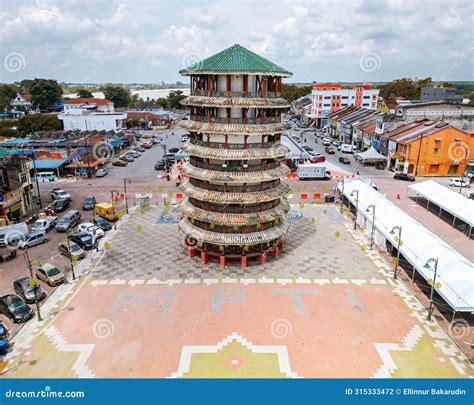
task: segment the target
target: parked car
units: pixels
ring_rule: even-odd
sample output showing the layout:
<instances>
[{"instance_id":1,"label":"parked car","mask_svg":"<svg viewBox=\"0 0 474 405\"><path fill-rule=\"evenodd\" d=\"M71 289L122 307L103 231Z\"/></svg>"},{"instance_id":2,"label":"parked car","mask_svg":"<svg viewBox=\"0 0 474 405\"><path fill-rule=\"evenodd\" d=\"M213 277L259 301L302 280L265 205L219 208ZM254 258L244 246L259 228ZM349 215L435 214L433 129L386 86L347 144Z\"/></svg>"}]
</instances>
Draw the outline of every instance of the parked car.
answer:
<instances>
[{"instance_id":1,"label":"parked car","mask_svg":"<svg viewBox=\"0 0 474 405\"><path fill-rule=\"evenodd\" d=\"M55 227L56 231L61 232L65 232L69 230L69 229L79 223L81 216L80 212L77 210L70 210L59 220Z\"/></svg>"},{"instance_id":2,"label":"parked car","mask_svg":"<svg viewBox=\"0 0 474 405\"><path fill-rule=\"evenodd\" d=\"M58 246L59 253L69 258L75 258L78 260L85 258L86 254L84 250L77 244L71 241L65 241Z\"/></svg>"},{"instance_id":3,"label":"parked car","mask_svg":"<svg viewBox=\"0 0 474 405\"><path fill-rule=\"evenodd\" d=\"M128 154L132 156L133 158L137 158L141 156L141 153L137 151L133 150L128 153Z\"/></svg>"},{"instance_id":4,"label":"parked car","mask_svg":"<svg viewBox=\"0 0 474 405\"><path fill-rule=\"evenodd\" d=\"M21 277L13 282L13 286L15 293L19 295L27 303L33 303L37 301L35 300L41 301L46 297L46 293L44 289L38 284L34 287L30 284L30 277Z\"/></svg>"},{"instance_id":5,"label":"parked car","mask_svg":"<svg viewBox=\"0 0 474 405\"><path fill-rule=\"evenodd\" d=\"M133 149L135 150L142 153L146 151L146 149L140 146Z\"/></svg>"},{"instance_id":6,"label":"parked car","mask_svg":"<svg viewBox=\"0 0 474 405\"><path fill-rule=\"evenodd\" d=\"M32 232L48 232L56 223L59 217L55 216L47 216L40 219L39 219L34 222L31 227ZM57 200L60 201L62 200Z\"/></svg>"},{"instance_id":7,"label":"parked car","mask_svg":"<svg viewBox=\"0 0 474 405\"><path fill-rule=\"evenodd\" d=\"M94 243L94 239L91 234L84 232L77 232L75 233L70 235L69 240L79 245L82 249L86 250L90 250L94 248L95 247Z\"/></svg>"},{"instance_id":8,"label":"parked car","mask_svg":"<svg viewBox=\"0 0 474 405\"><path fill-rule=\"evenodd\" d=\"M394 174L394 179L405 181L415 182L415 177L402 172L398 172Z\"/></svg>"},{"instance_id":9,"label":"parked car","mask_svg":"<svg viewBox=\"0 0 474 405\"><path fill-rule=\"evenodd\" d=\"M335 154L335 150L331 147L330 146L326 146L325 148L325 152L328 154Z\"/></svg>"},{"instance_id":10,"label":"parked car","mask_svg":"<svg viewBox=\"0 0 474 405\"><path fill-rule=\"evenodd\" d=\"M107 169L98 169L95 174L95 177L103 177L107 175L108 173Z\"/></svg>"},{"instance_id":11,"label":"parked car","mask_svg":"<svg viewBox=\"0 0 474 405\"><path fill-rule=\"evenodd\" d=\"M56 286L63 283L65 281L65 277L64 273L60 271L57 267L49 263L45 263L39 265L36 270L36 277L40 280L47 283L50 286Z\"/></svg>"},{"instance_id":12,"label":"parked car","mask_svg":"<svg viewBox=\"0 0 474 405\"><path fill-rule=\"evenodd\" d=\"M63 199L67 199L72 200L72 198L70 194L59 188L53 188L51 192L50 191L50 196L51 196L53 200Z\"/></svg>"},{"instance_id":13,"label":"parked car","mask_svg":"<svg viewBox=\"0 0 474 405\"><path fill-rule=\"evenodd\" d=\"M175 148L170 148L168 152L170 153L168 154L175 154L179 152L179 148L173 147Z\"/></svg>"},{"instance_id":14,"label":"parked car","mask_svg":"<svg viewBox=\"0 0 474 405\"><path fill-rule=\"evenodd\" d=\"M7 341L8 341L10 335L10 331L8 329L0 319L0 340Z\"/></svg>"},{"instance_id":15,"label":"parked car","mask_svg":"<svg viewBox=\"0 0 474 405\"><path fill-rule=\"evenodd\" d=\"M146 143L142 143L142 147L146 149L149 149L154 145L150 142L144 142Z\"/></svg>"},{"instance_id":16,"label":"parked car","mask_svg":"<svg viewBox=\"0 0 474 405\"><path fill-rule=\"evenodd\" d=\"M308 152L314 151L312 150L314 149L308 146L303 146L303 149L307 151Z\"/></svg>"},{"instance_id":17,"label":"parked car","mask_svg":"<svg viewBox=\"0 0 474 405\"><path fill-rule=\"evenodd\" d=\"M48 240L48 236L47 238L46 232L33 232L26 234L18 243L18 247L21 249L27 249L33 246L35 246L39 244L46 243Z\"/></svg>"},{"instance_id":18,"label":"parked car","mask_svg":"<svg viewBox=\"0 0 474 405\"><path fill-rule=\"evenodd\" d=\"M98 226L93 223L89 222L85 222L87 223L83 223L78 226L78 231L87 233L94 237L98 239L103 237L105 235L105 231Z\"/></svg>"},{"instance_id":19,"label":"parked car","mask_svg":"<svg viewBox=\"0 0 474 405\"><path fill-rule=\"evenodd\" d=\"M338 158L338 161L343 164L349 164L351 163L349 158L345 157L342 157L342 156Z\"/></svg>"},{"instance_id":20,"label":"parked car","mask_svg":"<svg viewBox=\"0 0 474 405\"><path fill-rule=\"evenodd\" d=\"M83 210L92 210L95 208L96 200L94 196L93 195L90 195L86 196L83 202L82 207Z\"/></svg>"},{"instance_id":21,"label":"parked car","mask_svg":"<svg viewBox=\"0 0 474 405\"><path fill-rule=\"evenodd\" d=\"M157 170L164 170L166 166L166 165L165 161L161 160L162 161L158 161L154 166L154 169Z\"/></svg>"},{"instance_id":22,"label":"parked car","mask_svg":"<svg viewBox=\"0 0 474 405\"><path fill-rule=\"evenodd\" d=\"M468 181L464 180L461 178L451 178L449 184L449 186L454 187L470 187L470 183Z\"/></svg>"},{"instance_id":23,"label":"parked car","mask_svg":"<svg viewBox=\"0 0 474 405\"><path fill-rule=\"evenodd\" d=\"M93 220L93 223L98 226L98 227L104 231L108 231L112 229L112 224L104 218L100 216L96 216Z\"/></svg>"},{"instance_id":24,"label":"parked car","mask_svg":"<svg viewBox=\"0 0 474 405\"><path fill-rule=\"evenodd\" d=\"M129 155L125 155L119 158L119 159L123 161L128 163L129 162L133 162L134 160L135 159L131 156Z\"/></svg>"},{"instance_id":25,"label":"parked car","mask_svg":"<svg viewBox=\"0 0 474 405\"><path fill-rule=\"evenodd\" d=\"M332 145L337 148L342 145L342 142L337 140L336 140L332 142Z\"/></svg>"},{"instance_id":26,"label":"parked car","mask_svg":"<svg viewBox=\"0 0 474 405\"><path fill-rule=\"evenodd\" d=\"M120 161L116 161L112 163L112 166L121 167L127 166L128 163L124 161L118 160Z\"/></svg>"},{"instance_id":27,"label":"parked car","mask_svg":"<svg viewBox=\"0 0 474 405\"><path fill-rule=\"evenodd\" d=\"M68 199L58 199L53 203L52 208L55 213L58 213L63 212L68 208L70 204L70 200Z\"/></svg>"},{"instance_id":28,"label":"parked car","mask_svg":"<svg viewBox=\"0 0 474 405\"><path fill-rule=\"evenodd\" d=\"M319 154L311 158L310 162L313 163L320 163L326 161L326 160L325 156Z\"/></svg>"},{"instance_id":29,"label":"parked car","mask_svg":"<svg viewBox=\"0 0 474 405\"><path fill-rule=\"evenodd\" d=\"M18 295L14 294L8 294L0 297L0 312L9 318L15 323L26 322L32 318L34 314L32 310Z\"/></svg>"}]
</instances>

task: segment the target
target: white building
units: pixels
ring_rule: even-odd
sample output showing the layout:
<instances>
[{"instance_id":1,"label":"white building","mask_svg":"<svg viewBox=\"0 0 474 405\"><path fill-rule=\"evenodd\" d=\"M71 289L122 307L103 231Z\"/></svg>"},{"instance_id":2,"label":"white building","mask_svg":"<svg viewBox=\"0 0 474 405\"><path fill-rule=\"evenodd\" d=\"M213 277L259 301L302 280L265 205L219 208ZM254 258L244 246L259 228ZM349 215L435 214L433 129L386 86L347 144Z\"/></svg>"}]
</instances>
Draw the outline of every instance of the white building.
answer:
<instances>
[{"instance_id":1,"label":"white building","mask_svg":"<svg viewBox=\"0 0 474 405\"><path fill-rule=\"evenodd\" d=\"M377 109L377 105L379 90L373 88L369 85L356 85L351 88L342 88L342 84L320 83L313 83L312 90L312 101L311 112L307 117L316 121L316 126L321 127L327 124L327 116L332 113L349 106L356 106L367 109Z\"/></svg>"},{"instance_id":2,"label":"white building","mask_svg":"<svg viewBox=\"0 0 474 405\"><path fill-rule=\"evenodd\" d=\"M123 126L123 122L127 117L126 113L115 112L113 103L107 99L93 98L77 98L64 103L64 111L57 117L63 121L64 130L75 130L88 131L95 130L99 131L103 130L108 131L120 131Z\"/></svg>"},{"instance_id":3,"label":"white building","mask_svg":"<svg viewBox=\"0 0 474 405\"><path fill-rule=\"evenodd\" d=\"M26 111L31 111L33 108L32 102L30 100L31 97L27 97L17 93L16 97L11 101L11 106L14 108L21 108L25 110Z\"/></svg>"}]
</instances>

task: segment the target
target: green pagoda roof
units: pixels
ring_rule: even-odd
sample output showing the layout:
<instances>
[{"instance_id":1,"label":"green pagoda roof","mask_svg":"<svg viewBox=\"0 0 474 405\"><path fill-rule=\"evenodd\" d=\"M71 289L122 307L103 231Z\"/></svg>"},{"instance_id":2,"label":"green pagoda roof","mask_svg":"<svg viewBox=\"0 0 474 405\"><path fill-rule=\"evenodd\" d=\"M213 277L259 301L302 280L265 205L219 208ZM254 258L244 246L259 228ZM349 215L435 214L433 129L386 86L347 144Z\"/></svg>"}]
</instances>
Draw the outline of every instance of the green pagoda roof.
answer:
<instances>
[{"instance_id":1,"label":"green pagoda roof","mask_svg":"<svg viewBox=\"0 0 474 405\"><path fill-rule=\"evenodd\" d=\"M260 74L291 77L292 73L275 64L267 59L238 44L229 47L229 48L193 64L184 69L180 70L180 74L184 75L201 74Z\"/></svg>"}]
</instances>

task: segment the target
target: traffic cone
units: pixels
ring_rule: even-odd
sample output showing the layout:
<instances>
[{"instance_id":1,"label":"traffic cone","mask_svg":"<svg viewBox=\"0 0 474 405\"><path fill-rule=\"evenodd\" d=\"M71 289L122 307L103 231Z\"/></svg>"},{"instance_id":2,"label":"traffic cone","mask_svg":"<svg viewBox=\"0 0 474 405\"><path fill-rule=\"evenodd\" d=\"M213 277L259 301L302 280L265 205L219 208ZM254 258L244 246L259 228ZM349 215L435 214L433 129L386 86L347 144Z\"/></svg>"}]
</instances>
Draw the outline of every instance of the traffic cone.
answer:
<instances>
[{"instance_id":1,"label":"traffic cone","mask_svg":"<svg viewBox=\"0 0 474 405\"><path fill-rule=\"evenodd\" d=\"M400 200L400 195L398 192L396 198L398 200Z\"/></svg>"}]
</instances>

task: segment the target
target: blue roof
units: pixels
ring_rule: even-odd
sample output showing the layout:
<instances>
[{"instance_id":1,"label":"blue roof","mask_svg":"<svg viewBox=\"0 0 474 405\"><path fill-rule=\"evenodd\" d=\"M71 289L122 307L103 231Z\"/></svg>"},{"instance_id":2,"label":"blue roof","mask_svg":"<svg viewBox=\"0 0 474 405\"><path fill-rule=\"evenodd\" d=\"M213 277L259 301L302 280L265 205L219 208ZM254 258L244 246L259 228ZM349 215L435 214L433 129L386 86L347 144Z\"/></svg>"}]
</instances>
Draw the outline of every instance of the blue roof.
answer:
<instances>
[{"instance_id":1,"label":"blue roof","mask_svg":"<svg viewBox=\"0 0 474 405\"><path fill-rule=\"evenodd\" d=\"M66 159L36 159L32 165L33 170L34 169L56 169L58 168L66 162Z\"/></svg>"},{"instance_id":2,"label":"blue roof","mask_svg":"<svg viewBox=\"0 0 474 405\"><path fill-rule=\"evenodd\" d=\"M15 139L11 139L1 142L0 144L23 144L31 142L29 141L31 140L20 138L13 138Z\"/></svg>"},{"instance_id":3,"label":"blue roof","mask_svg":"<svg viewBox=\"0 0 474 405\"><path fill-rule=\"evenodd\" d=\"M116 139L113 139L107 142L111 145L109 146L115 147L121 145L123 142L123 140L119 138L114 138Z\"/></svg>"}]
</instances>

